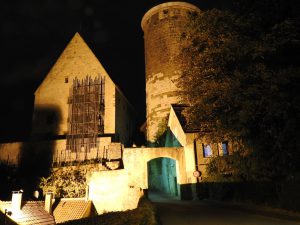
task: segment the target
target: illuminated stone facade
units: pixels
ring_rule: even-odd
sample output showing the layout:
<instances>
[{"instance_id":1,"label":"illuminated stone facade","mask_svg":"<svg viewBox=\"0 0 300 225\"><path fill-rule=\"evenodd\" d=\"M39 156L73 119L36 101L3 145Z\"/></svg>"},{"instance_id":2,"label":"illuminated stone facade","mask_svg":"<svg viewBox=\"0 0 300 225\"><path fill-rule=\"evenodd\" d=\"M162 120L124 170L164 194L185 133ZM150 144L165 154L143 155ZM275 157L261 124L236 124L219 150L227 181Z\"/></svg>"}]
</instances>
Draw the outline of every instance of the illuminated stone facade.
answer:
<instances>
[{"instance_id":1,"label":"illuminated stone facade","mask_svg":"<svg viewBox=\"0 0 300 225\"><path fill-rule=\"evenodd\" d=\"M196 199L195 184L201 181L201 177L197 178L193 174L197 169L205 177L206 166L210 161L211 157L203 157L202 144L208 141L199 138L196 131L187 131L178 114L173 106L180 101L178 91L177 80L180 75L180 64L185 60L178 58L182 45L180 36L187 24L187 17L190 12L199 12L198 8L188 3L180 2L162 3L154 7L145 14L142 20L145 41L146 87L147 141L153 142L160 123L163 119L167 119L167 134L165 147L119 148L120 144L129 145L132 136L134 120L131 106L122 93L113 82L99 61L77 32L35 93L33 124L33 135L37 140L31 143L9 143L0 145L0 160L9 164L17 165L20 160L29 161L27 165L34 164L44 158L37 153L35 157L31 152L51 154L53 162L58 163L99 158L104 157L109 163L119 159L125 167L121 170L116 170L118 165L105 164L108 171L99 171L91 173L87 178L89 187L88 198L94 202L98 213L131 209L136 207L142 190L147 190L152 183L157 189L165 189L165 193L175 196L181 199ZM77 154L66 150L66 136L68 132L69 108L68 104L70 88L74 78L84 79L88 76L94 78L100 76L105 78L104 136L99 137L99 148ZM51 137L50 140L43 140L44 137ZM218 156L215 150L213 156ZM24 155L27 149L28 156ZM114 143L117 139L118 143Z\"/></svg>"},{"instance_id":2,"label":"illuminated stone facade","mask_svg":"<svg viewBox=\"0 0 300 225\"><path fill-rule=\"evenodd\" d=\"M0 145L0 161L12 165L29 164L38 158L49 158L50 161L43 164L48 165L51 163L69 162L74 160L81 161L98 158L97 159L105 158L110 159L121 159L122 145L127 146L131 145L132 141L135 123L135 112L131 105L111 79L99 61L85 42L80 35L76 33L51 69L35 92L35 96L32 129L32 142L4 143ZM70 119L70 93L73 82L76 77L79 81L86 80L87 77L95 78L102 77L104 81L104 124L103 129L96 138L97 145L91 148L78 151L74 153L73 149L67 149L67 145L66 140L69 133L68 123Z\"/></svg>"},{"instance_id":3,"label":"illuminated stone facade","mask_svg":"<svg viewBox=\"0 0 300 225\"><path fill-rule=\"evenodd\" d=\"M90 173L87 177L87 182L89 190L88 195L88 199L92 200L96 210L98 214L102 214L106 212L122 211L135 209L137 207L139 200L142 195L142 189L138 186L131 182L131 180L127 170L121 169L122 170L100 171Z\"/></svg>"},{"instance_id":4,"label":"illuminated stone facade","mask_svg":"<svg viewBox=\"0 0 300 225\"><path fill-rule=\"evenodd\" d=\"M133 127L133 109L118 87L113 82L97 58L85 42L77 32L70 42L62 53L41 84L35 92L35 96L33 122L32 130L33 136L39 137L43 137L51 135L55 136L60 135L66 135L68 132L69 107L68 102L70 95L70 88L75 78L82 80L88 76L94 78L99 76L103 77L105 81L104 114L104 134L115 134L116 140L126 145L130 144L130 139L132 139Z\"/></svg>"},{"instance_id":5,"label":"illuminated stone facade","mask_svg":"<svg viewBox=\"0 0 300 225\"><path fill-rule=\"evenodd\" d=\"M142 28L144 32L145 54L146 74L146 106L147 128L147 139L150 143L155 141L155 135L158 129L159 123L169 114L171 103L179 103L180 99L179 100L177 80L180 75L180 64L184 61L179 56L182 46L181 36L188 22L188 15L192 12L198 12L199 10L196 6L183 2L170 2L158 5L149 10L144 16L141 23Z\"/></svg>"}]
</instances>

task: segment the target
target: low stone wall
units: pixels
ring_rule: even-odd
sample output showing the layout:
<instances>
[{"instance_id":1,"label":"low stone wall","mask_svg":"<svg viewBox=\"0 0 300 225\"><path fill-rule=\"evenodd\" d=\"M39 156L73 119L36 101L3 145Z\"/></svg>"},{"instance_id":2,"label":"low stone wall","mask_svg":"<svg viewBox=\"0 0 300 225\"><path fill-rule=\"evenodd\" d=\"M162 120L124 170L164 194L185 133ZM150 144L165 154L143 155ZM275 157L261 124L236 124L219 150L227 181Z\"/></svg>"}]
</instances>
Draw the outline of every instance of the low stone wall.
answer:
<instances>
[{"instance_id":1,"label":"low stone wall","mask_svg":"<svg viewBox=\"0 0 300 225\"><path fill-rule=\"evenodd\" d=\"M66 150L65 144L67 140L61 140L65 143L59 145L54 151L53 158L53 162L58 163L64 162L81 161L93 159L104 159L110 161L110 160L114 160L121 159L122 157L122 147L121 143L117 142L111 142L111 138L109 137L102 137L104 138L99 138L99 144L98 148L93 148L88 152L84 152L84 151L76 153L77 152L73 152L70 150Z\"/></svg>"},{"instance_id":2,"label":"low stone wall","mask_svg":"<svg viewBox=\"0 0 300 225\"><path fill-rule=\"evenodd\" d=\"M104 159L107 161L115 160L119 160L122 158L123 150L123 146L118 142L111 142L111 137L99 137L98 140L99 144L98 148L94 148L89 152L82 152L76 153L66 149L66 139L61 139L46 141L19 142L9 143L4 143L0 144L0 163L9 165L18 166L23 163L29 163L31 159L37 156L41 158L47 158L48 163L57 163L66 162L81 161L93 159Z\"/></svg>"},{"instance_id":3,"label":"low stone wall","mask_svg":"<svg viewBox=\"0 0 300 225\"><path fill-rule=\"evenodd\" d=\"M106 212L124 211L137 208L138 202L142 194L141 189L135 186L129 182L128 172L123 169L121 170L102 171L96 172L92 172L87 178L87 182L89 189L88 199L93 201L95 207L98 214L102 214Z\"/></svg>"}]
</instances>

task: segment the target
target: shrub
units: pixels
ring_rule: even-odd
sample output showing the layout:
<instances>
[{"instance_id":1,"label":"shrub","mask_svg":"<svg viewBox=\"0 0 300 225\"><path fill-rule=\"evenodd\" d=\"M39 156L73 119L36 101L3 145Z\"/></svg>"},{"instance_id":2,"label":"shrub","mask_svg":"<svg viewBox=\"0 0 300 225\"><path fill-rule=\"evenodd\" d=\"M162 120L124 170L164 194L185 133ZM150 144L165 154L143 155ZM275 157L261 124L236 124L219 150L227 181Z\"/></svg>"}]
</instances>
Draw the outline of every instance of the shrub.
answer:
<instances>
[{"instance_id":1,"label":"shrub","mask_svg":"<svg viewBox=\"0 0 300 225\"><path fill-rule=\"evenodd\" d=\"M69 221L62 224L64 225L94 225L98 224L105 225L158 225L155 215L155 211L154 207L151 202L145 199L141 199L140 201L137 209L120 212L107 213L105 214L87 218L71 221Z\"/></svg>"},{"instance_id":2,"label":"shrub","mask_svg":"<svg viewBox=\"0 0 300 225\"><path fill-rule=\"evenodd\" d=\"M57 197L66 197L70 198L79 197L83 197L85 196L86 186L86 170L85 168L81 166L76 166L78 167L70 167L60 168L52 171L49 177L45 177L41 178L41 182L40 182L39 186L43 191L44 195L47 192L53 192L56 198Z\"/></svg>"}]
</instances>

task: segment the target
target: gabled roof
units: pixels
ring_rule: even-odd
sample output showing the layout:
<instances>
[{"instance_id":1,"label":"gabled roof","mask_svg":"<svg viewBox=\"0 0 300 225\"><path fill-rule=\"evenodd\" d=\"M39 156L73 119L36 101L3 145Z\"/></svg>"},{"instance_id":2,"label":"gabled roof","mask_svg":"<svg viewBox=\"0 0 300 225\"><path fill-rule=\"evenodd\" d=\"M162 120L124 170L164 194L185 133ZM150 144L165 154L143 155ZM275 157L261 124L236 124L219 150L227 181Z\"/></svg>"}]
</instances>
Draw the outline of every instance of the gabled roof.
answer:
<instances>
[{"instance_id":1,"label":"gabled roof","mask_svg":"<svg viewBox=\"0 0 300 225\"><path fill-rule=\"evenodd\" d=\"M39 90L44 83L47 83L47 85L56 77L61 76L63 79L71 75L75 76L79 79L85 78L88 75L94 77L99 75L103 76L111 81L119 92L129 104L133 108L134 108L125 96L121 90L112 79L108 74L98 58L91 49L82 37L77 31L56 61L42 82L38 87L34 93L38 93Z\"/></svg>"},{"instance_id":2,"label":"gabled roof","mask_svg":"<svg viewBox=\"0 0 300 225\"><path fill-rule=\"evenodd\" d=\"M70 220L74 220L83 218L89 216L91 212L92 202L92 201L81 198L73 198L69 199L61 199L60 201L54 210L53 214L55 219L56 223L62 223Z\"/></svg>"},{"instance_id":3,"label":"gabled roof","mask_svg":"<svg viewBox=\"0 0 300 225\"><path fill-rule=\"evenodd\" d=\"M21 210L19 211L12 210L12 206L11 201L0 201L0 210L4 213L6 209L12 213L9 217L9 218L15 222L20 225L54 225L55 223L53 216L50 215L44 208L44 202L42 201L23 201L22 204Z\"/></svg>"},{"instance_id":4,"label":"gabled roof","mask_svg":"<svg viewBox=\"0 0 300 225\"><path fill-rule=\"evenodd\" d=\"M94 77L99 75L103 76L107 79L111 79L98 58L97 58L93 52L78 32L77 31L58 58L55 63L52 67L43 81L37 89L35 93L38 93L39 90L45 82L47 86L52 82L54 78L59 77L63 79L68 76L75 76L80 79L84 78L88 75Z\"/></svg>"},{"instance_id":5,"label":"gabled roof","mask_svg":"<svg viewBox=\"0 0 300 225\"><path fill-rule=\"evenodd\" d=\"M197 128L191 124L188 124L186 119L184 115L183 114L183 110L190 106L188 106L183 104L172 104L172 107L179 121L181 126L185 133L197 133L199 130L199 128Z\"/></svg>"}]
</instances>

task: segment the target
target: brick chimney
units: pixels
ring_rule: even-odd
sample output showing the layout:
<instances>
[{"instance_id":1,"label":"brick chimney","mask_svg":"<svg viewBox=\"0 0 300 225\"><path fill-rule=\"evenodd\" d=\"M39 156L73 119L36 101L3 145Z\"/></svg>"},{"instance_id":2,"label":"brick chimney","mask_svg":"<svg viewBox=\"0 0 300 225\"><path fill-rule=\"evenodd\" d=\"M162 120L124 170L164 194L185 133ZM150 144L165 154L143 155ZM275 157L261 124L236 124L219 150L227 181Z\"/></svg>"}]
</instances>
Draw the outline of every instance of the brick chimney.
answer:
<instances>
[{"instance_id":1,"label":"brick chimney","mask_svg":"<svg viewBox=\"0 0 300 225\"><path fill-rule=\"evenodd\" d=\"M15 211L21 210L22 196L23 191L21 190L19 191L13 191L12 194L12 210Z\"/></svg>"},{"instance_id":2,"label":"brick chimney","mask_svg":"<svg viewBox=\"0 0 300 225\"><path fill-rule=\"evenodd\" d=\"M51 192L47 192L45 196L45 209L51 216L52 214L52 205L53 193Z\"/></svg>"}]
</instances>

